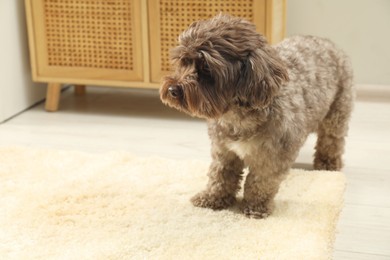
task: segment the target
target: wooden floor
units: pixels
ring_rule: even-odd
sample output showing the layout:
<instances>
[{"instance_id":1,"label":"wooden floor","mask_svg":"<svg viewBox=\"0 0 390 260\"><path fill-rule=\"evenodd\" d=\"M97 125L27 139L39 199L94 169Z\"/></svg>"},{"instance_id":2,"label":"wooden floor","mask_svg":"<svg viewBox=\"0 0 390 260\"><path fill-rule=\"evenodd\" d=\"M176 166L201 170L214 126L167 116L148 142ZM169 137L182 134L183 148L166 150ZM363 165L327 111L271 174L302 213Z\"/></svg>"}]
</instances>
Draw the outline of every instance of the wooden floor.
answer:
<instances>
[{"instance_id":1,"label":"wooden floor","mask_svg":"<svg viewBox=\"0 0 390 260\"><path fill-rule=\"evenodd\" d=\"M209 160L209 142L204 121L193 119L163 106L160 102L156 91L149 90L145 91L104 88L88 88L86 96L74 96L72 91L68 90L62 94L60 111L53 113L44 112L42 103L0 125L0 146L17 145L95 152L104 152L112 150L125 150L141 156L155 155L179 159L193 158ZM340 219L334 254L334 259L390 259L390 98L381 96L371 97L367 95L357 100L350 128L345 157L346 165L344 171L347 176L348 184L345 200L345 206ZM310 136L297 161L296 167L310 168L315 140L315 136Z\"/></svg>"}]
</instances>

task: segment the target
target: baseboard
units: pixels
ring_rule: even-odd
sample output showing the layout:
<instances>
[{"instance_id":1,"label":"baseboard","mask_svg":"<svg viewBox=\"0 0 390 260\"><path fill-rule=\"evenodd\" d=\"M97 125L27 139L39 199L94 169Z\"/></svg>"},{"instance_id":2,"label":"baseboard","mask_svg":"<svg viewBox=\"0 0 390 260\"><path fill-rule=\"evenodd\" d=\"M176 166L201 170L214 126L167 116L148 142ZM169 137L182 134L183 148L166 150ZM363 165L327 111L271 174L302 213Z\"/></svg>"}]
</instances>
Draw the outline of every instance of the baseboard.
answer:
<instances>
[{"instance_id":1,"label":"baseboard","mask_svg":"<svg viewBox=\"0 0 390 260\"><path fill-rule=\"evenodd\" d=\"M357 100L366 101L375 101L386 102L390 102L390 85L380 85L360 84L356 84L356 86Z\"/></svg>"}]
</instances>

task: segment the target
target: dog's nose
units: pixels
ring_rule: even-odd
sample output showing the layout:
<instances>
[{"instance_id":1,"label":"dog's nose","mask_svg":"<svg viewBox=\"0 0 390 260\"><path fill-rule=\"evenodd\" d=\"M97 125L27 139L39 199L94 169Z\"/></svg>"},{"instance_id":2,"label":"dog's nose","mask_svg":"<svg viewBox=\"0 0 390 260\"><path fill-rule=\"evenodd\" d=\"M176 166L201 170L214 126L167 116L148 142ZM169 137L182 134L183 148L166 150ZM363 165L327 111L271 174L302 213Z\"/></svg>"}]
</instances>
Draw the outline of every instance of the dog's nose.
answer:
<instances>
[{"instance_id":1,"label":"dog's nose","mask_svg":"<svg viewBox=\"0 0 390 260\"><path fill-rule=\"evenodd\" d=\"M171 96L171 97L176 98L180 98L182 95L182 91L180 86L176 85L172 85L170 86L169 86L168 90Z\"/></svg>"}]
</instances>

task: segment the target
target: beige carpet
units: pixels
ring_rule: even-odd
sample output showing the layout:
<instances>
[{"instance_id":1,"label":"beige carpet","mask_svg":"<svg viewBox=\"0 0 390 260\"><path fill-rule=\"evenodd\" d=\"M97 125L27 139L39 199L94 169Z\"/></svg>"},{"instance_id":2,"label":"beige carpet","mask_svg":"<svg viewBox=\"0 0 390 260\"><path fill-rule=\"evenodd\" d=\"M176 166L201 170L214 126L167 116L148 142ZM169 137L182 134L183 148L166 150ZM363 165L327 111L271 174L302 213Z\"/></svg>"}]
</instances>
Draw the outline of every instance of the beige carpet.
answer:
<instances>
[{"instance_id":1,"label":"beige carpet","mask_svg":"<svg viewBox=\"0 0 390 260\"><path fill-rule=\"evenodd\" d=\"M189 198L206 184L207 163L198 161L178 161L159 158L138 158L124 152L115 152L104 154L88 154L75 152L27 149L21 148L0 148L0 259L317 259L331 259L337 219L342 206L345 178L343 174L335 172L313 172L293 170L283 184L277 197L276 210L272 216L264 220L249 219L243 216L236 207L229 210L218 211L196 208L190 204Z\"/></svg>"}]
</instances>

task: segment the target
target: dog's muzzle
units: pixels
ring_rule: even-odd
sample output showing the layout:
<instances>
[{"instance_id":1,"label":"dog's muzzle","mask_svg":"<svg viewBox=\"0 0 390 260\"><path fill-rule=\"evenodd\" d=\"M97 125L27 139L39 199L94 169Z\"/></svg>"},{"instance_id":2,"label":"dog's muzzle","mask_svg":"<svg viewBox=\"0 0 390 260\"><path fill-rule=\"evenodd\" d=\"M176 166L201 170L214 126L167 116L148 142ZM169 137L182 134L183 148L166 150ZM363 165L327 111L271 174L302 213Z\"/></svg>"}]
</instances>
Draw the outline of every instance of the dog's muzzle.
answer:
<instances>
[{"instance_id":1,"label":"dog's muzzle","mask_svg":"<svg viewBox=\"0 0 390 260\"><path fill-rule=\"evenodd\" d=\"M176 99L181 98L183 94L181 86L177 85L172 85L168 87L168 90L171 97Z\"/></svg>"}]
</instances>

